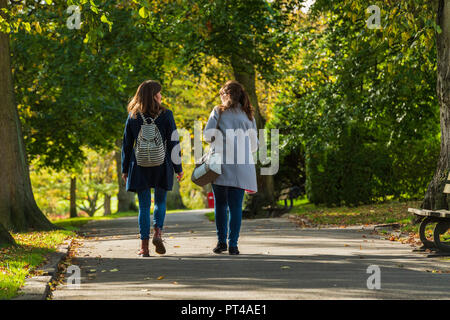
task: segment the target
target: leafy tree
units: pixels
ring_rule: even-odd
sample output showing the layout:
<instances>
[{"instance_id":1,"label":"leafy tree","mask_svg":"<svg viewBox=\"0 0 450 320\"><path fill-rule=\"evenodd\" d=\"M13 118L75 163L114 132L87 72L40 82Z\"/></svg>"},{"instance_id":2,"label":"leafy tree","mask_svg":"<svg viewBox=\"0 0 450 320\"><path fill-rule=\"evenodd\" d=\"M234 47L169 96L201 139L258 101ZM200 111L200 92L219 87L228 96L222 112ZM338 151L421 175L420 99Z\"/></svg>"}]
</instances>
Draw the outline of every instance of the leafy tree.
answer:
<instances>
[{"instance_id":1,"label":"leafy tree","mask_svg":"<svg viewBox=\"0 0 450 320\"><path fill-rule=\"evenodd\" d=\"M306 154L308 194L315 202L338 203L343 200L352 203L366 202L389 195L402 196L416 196L424 191L426 180L431 177L433 159L437 158L437 129L438 103L434 93L436 65L433 24L429 22L433 17L433 9L422 1L408 7L413 13L405 12L405 4L397 2L388 7L389 11L382 11L383 20L385 30L371 30L366 27L366 4L362 1L337 1L333 2L317 1L312 14L301 19L304 27L300 29L299 56L292 73L291 81L287 83L282 93L273 126L289 125L283 132L287 151L300 140L304 143ZM421 13L420 19L414 19L416 11ZM417 152L418 156L410 155L411 150ZM363 158L356 160L358 152ZM360 151L353 150L359 145ZM372 173L368 177L363 172ZM345 184L346 179L353 182Z\"/></svg>"},{"instance_id":2,"label":"leafy tree","mask_svg":"<svg viewBox=\"0 0 450 320\"><path fill-rule=\"evenodd\" d=\"M184 0L186 1L150 3L146 1L140 1L140 14L153 34L169 41L182 63L190 65L191 69L198 75L210 57L214 57L221 63L231 68L235 79L244 85L249 95L256 112L255 116L258 128L264 128L265 120L261 114L256 93L256 76L257 72L270 79L281 62L281 58L289 48L289 39L287 30L292 20L292 15L296 7L302 1L281 1L269 2L260 0L204 1ZM259 203L274 201L273 176L258 176L258 190L263 196Z\"/></svg>"},{"instance_id":3,"label":"leafy tree","mask_svg":"<svg viewBox=\"0 0 450 320\"><path fill-rule=\"evenodd\" d=\"M104 207L105 199L110 199L113 192L116 190L116 186L113 182L115 178L115 171L113 157L111 153L98 153L92 150L88 150L84 152L87 154L87 159L84 164L82 173L79 177L80 184L79 191L79 199L77 204L79 209L85 211L89 216L93 216L97 211ZM101 200L103 196L103 203ZM106 205L107 208L111 206Z\"/></svg>"},{"instance_id":4,"label":"leafy tree","mask_svg":"<svg viewBox=\"0 0 450 320\"><path fill-rule=\"evenodd\" d=\"M0 172L2 172L3 186L0 190L0 201L2 205L0 212L0 222L3 226L0 230L2 242L9 238L5 235L5 229L21 230L30 229L53 229L54 227L45 217L36 204L31 187L29 175L28 161L20 122L14 95L14 90L10 54L9 33L24 29L30 34L35 31L39 33L44 29L53 29L56 24L50 23L46 26L40 26L40 13L50 8L52 1L40 2L15 2L9 3L5 0L0 0L0 7L0 102L0 110L2 145L1 153L7 155L0 164ZM107 17L98 18L99 11L94 1L80 0L80 2L68 1L68 5L76 3L84 6L88 9L84 15L90 29L87 35L92 39L102 32L101 24L106 23ZM42 70L43 74L54 70ZM55 36L59 35L55 31Z\"/></svg>"}]
</instances>

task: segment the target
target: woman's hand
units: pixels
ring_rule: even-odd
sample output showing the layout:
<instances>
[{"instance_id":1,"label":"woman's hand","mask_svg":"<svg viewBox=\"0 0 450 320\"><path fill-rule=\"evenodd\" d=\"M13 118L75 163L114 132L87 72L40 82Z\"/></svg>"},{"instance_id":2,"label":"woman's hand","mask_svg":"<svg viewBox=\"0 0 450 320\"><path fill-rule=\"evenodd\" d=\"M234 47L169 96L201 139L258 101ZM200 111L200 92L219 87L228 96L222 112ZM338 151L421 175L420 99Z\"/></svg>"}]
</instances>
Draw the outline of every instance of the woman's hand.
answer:
<instances>
[{"instance_id":1,"label":"woman's hand","mask_svg":"<svg viewBox=\"0 0 450 320\"><path fill-rule=\"evenodd\" d=\"M184 172L181 172L177 174L177 179L179 183L181 181L184 174Z\"/></svg>"},{"instance_id":2,"label":"woman's hand","mask_svg":"<svg viewBox=\"0 0 450 320\"><path fill-rule=\"evenodd\" d=\"M123 181L124 179L125 184L126 184L128 176L128 173L123 173L122 176Z\"/></svg>"}]
</instances>

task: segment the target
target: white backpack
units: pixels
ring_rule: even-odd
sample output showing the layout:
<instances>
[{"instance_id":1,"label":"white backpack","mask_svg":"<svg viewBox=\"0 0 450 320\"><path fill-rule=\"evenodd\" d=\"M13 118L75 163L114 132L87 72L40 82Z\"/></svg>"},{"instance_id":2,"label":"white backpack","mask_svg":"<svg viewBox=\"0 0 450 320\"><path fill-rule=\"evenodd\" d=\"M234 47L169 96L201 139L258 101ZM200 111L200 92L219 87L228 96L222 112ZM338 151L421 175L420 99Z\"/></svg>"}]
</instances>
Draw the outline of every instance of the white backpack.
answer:
<instances>
[{"instance_id":1,"label":"white backpack","mask_svg":"<svg viewBox=\"0 0 450 320\"><path fill-rule=\"evenodd\" d=\"M166 147L158 128L154 121L157 119L150 118L152 123L148 123L142 113L139 112L143 120L144 124L142 125L136 141L135 152L136 160L138 166L145 167L152 167L159 166L164 163L165 155L166 151Z\"/></svg>"}]
</instances>

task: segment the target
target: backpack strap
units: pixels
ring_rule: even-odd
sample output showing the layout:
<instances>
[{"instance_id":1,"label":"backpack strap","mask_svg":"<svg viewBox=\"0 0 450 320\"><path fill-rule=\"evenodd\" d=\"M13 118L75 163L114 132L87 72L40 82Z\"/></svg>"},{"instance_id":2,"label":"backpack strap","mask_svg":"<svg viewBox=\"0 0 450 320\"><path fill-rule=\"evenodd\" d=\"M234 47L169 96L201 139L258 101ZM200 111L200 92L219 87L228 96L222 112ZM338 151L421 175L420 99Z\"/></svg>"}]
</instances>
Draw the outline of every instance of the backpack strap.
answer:
<instances>
[{"instance_id":1,"label":"backpack strap","mask_svg":"<svg viewBox=\"0 0 450 320\"><path fill-rule=\"evenodd\" d=\"M155 123L155 121L159 116L162 113L160 112L154 119L149 116L148 118L151 120L151 123ZM148 124L148 122L147 122L145 117L144 116L141 112L139 112L145 124Z\"/></svg>"},{"instance_id":2,"label":"backpack strap","mask_svg":"<svg viewBox=\"0 0 450 320\"><path fill-rule=\"evenodd\" d=\"M139 113L141 116L143 120L144 124L146 124L147 126L148 122L146 120L146 119L142 113L140 111Z\"/></svg>"}]
</instances>

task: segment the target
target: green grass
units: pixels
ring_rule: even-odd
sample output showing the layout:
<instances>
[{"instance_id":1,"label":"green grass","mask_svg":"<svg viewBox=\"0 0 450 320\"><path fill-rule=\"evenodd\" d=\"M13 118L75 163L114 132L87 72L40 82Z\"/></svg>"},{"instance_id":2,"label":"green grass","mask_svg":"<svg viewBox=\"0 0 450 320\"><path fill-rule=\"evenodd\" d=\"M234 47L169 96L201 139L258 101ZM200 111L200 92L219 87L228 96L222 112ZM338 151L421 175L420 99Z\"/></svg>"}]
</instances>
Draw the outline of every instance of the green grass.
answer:
<instances>
[{"instance_id":1,"label":"green grass","mask_svg":"<svg viewBox=\"0 0 450 320\"><path fill-rule=\"evenodd\" d=\"M67 230L76 231L80 229L84 225L90 221L101 220L106 220L119 218L126 217L138 216L138 212L130 211L128 212L122 212L113 214L106 216L98 216L96 215L92 217L80 217L63 219L52 221L52 223L58 226ZM186 211L189 209L177 209L175 210L169 210L165 213L169 214Z\"/></svg>"},{"instance_id":2,"label":"green grass","mask_svg":"<svg viewBox=\"0 0 450 320\"><path fill-rule=\"evenodd\" d=\"M331 208L310 203L305 199L301 199L295 203L293 208L290 213L294 214L307 219L314 224L319 225L333 225L337 226L360 225L376 224L399 223L402 225L409 225L414 216L406 210L410 207L420 207L420 201L408 201L406 202L392 201L381 203L351 207L341 206L343 207L331 207Z\"/></svg>"},{"instance_id":3,"label":"green grass","mask_svg":"<svg viewBox=\"0 0 450 320\"><path fill-rule=\"evenodd\" d=\"M210 212L205 213L205 215L208 219L209 221L214 222L215 220L215 215L214 211Z\"/></svg>"},{"instance_id":4,"label":"green grass","mask_svg":"<svg viewBox=\"0 0 450 320\"><path fill-rule=\"evenodd\" d=\"M26 277L36 275L36 269L44 263L48 254L55 251L57 247L67 239L75 236L74 232L63 230L56 231L15 233L11 233L16 241L17 246L12 246L0 248L0 300L10 299L17 295L18 290L23 286Z\"/></svg>"},{"instance_id":5,"label":"green grass","mask_svg":"<svg viewBox=\"0 0 450 320\"><path fill-rule=\"evenodd\" d=\"M107 220L125 217L135 216L139 213L132 211L128 212L122 212L113 214L106 216L81 217L63 219L52 221L52 223L58 226L67 230L76 231L81 227L90 221L101 220Z\"/></svg>"}]
</instances>

